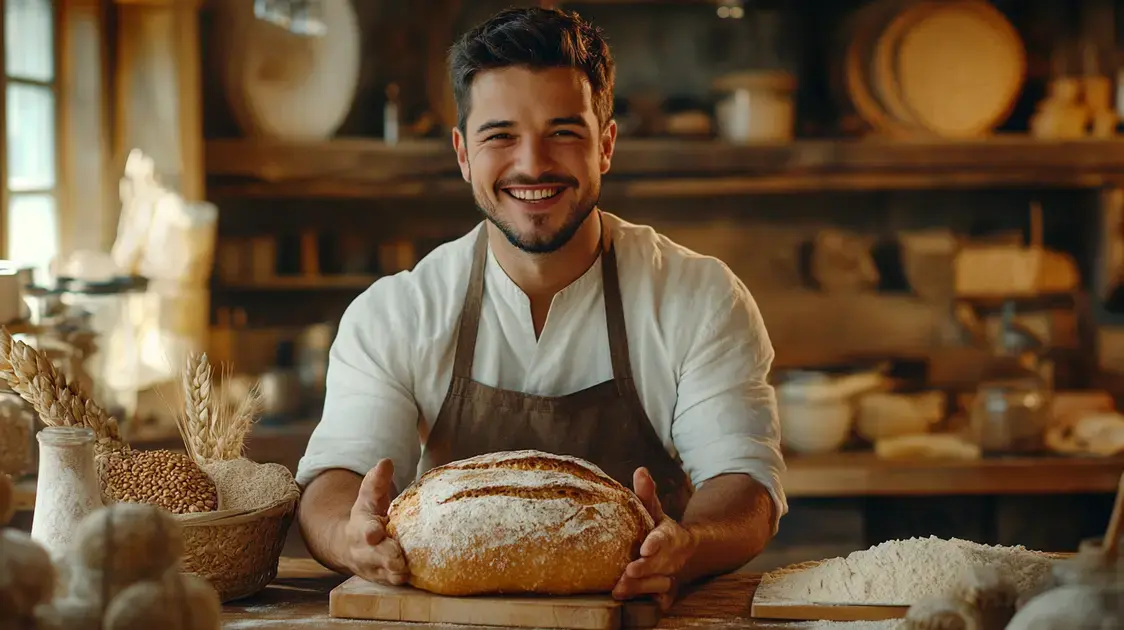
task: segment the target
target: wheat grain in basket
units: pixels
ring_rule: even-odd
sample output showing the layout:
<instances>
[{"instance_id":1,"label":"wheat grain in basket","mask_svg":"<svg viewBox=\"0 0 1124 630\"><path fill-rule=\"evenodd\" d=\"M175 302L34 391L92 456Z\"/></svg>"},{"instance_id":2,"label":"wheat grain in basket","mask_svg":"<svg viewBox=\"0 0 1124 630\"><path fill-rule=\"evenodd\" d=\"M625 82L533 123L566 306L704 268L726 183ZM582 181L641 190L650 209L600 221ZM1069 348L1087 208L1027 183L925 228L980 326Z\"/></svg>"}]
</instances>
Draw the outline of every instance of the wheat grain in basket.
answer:
<instances>
[{"instance_id":1,"label":"wheat grain in basket","mask_svg":"<svg viewBox=\"0 0 1124 630\"><path fill-rule=\"evenodd\" d=\"M187 455L165 450L149 451L133 450L121 436L116 422L74 383L69 383L41 352L14 338L0 326L0 373L16 393L31 404L46 426L87 426L95 432L99 483L105 503L130 502L154 504L169 511L184 528L184 571L210 580L224 602L248 596L262 590L276 575L278 561L300 494L290 470L278 464L258 464L243 456L244 441L261 407L261 397L256 389L235 409L219 405L213 392L214 374L205 354L190 356L183 377L184 404L176 420Z\"/></svg>"}]
</instances>

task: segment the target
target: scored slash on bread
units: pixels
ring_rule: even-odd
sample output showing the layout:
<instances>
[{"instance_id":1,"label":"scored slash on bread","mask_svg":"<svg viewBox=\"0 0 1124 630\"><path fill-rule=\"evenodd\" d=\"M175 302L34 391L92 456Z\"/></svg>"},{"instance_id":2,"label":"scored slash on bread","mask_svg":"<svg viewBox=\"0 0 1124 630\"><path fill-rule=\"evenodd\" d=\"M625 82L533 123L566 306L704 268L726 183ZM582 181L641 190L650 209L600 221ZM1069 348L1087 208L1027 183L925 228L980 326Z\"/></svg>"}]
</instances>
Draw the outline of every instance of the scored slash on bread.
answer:
<instances>
[{"instance_id":1,"label":"scored slash on bread","mask_svg":"<svg viewBox=\"0 0 1124 630\"><path fill-rule=\"evenodd\" d=\"M629 563L638 556L640 544L655 523L635 494L589 462L574 457L526 450L487 454L436 467L423 474L390 504L387 533L401 545L410 569L410 583L419 588L444 595L464 595L496 593L572 594L610 592Z\"/></svg>"}]
</instances>

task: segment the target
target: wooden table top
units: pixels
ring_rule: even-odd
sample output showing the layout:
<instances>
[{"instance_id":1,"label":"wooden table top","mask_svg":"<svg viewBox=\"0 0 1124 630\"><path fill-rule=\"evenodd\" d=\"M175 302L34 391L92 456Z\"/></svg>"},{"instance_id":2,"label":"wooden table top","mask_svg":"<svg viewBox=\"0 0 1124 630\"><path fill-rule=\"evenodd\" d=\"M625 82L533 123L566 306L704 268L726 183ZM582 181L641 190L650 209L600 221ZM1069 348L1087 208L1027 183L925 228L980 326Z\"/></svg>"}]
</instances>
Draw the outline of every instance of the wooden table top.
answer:
<instances>
[{"instance_id":1,"label":"wooden table top","mask_svg":"<svg viewBox=\"0 0 1124 630\"><path fill-rule=\"evenodd\" d=\"M263 591L252 597L226 604L223 608L223 630L287 630L296 627L336 628L369 627L392 629L424 629L428 624L335 619L328 616L328 594L345 579L309 559L281 558L277 579ZM792 629L792 623L755 620L750 617L749 610L752 595L760 578L759 574L737 573L719 577L696 586L684 592L672 610L663 617L658 628L675 629L703 626L720 630L751 629L774 630ZM440 623L441 628L463 627ZM483 626L464 626L478 629Z\"/></svg>"}]
</instances>

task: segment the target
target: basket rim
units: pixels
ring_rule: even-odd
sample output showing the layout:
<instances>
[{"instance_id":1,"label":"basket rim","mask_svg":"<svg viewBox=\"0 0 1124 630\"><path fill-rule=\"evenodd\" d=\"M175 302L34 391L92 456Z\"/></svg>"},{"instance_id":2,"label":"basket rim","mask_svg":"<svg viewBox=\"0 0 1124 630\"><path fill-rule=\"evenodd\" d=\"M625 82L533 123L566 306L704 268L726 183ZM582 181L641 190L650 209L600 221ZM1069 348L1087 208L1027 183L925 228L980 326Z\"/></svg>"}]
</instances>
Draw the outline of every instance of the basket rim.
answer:
<instances>
[{"instance_id":1,"label":"basket rim","mask_svg":"<svg viewBox=\"0 0 1124 630\"><path fill-rule=\"evenodd\" d=\"M264 507L252 510L231 510L223 512L196 513L175 515L183 527L234 525L261 519L284 516L295 510L296 504L299 499L299 494L291 494Z\"/></svg>"}]
</instances>

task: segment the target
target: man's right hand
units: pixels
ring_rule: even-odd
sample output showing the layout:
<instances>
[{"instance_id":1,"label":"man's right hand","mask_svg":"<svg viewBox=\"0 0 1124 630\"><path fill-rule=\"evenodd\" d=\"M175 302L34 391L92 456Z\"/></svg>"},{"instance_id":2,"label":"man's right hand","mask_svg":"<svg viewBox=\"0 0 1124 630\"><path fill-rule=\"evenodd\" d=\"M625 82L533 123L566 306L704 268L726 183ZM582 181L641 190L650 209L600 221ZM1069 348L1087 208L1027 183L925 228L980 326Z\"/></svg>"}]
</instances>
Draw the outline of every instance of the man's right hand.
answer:
<instances>
[{"instance_id":1,"label":"man's right hand","mask_svg":"<svg viewBox=\"0 0 1124 630\"><path fill-rule=\"evenodd\" d=\"M395 585L405 584L409 574L405 557L398 543L387 535L387 513L391 499L395 492L393 481L393 463L388 459L382 459L366 475L362 481L358 496L351 510L345 532L348 550L348 568L356 575L373 582Z\"/></svg>"}]
</instances>

